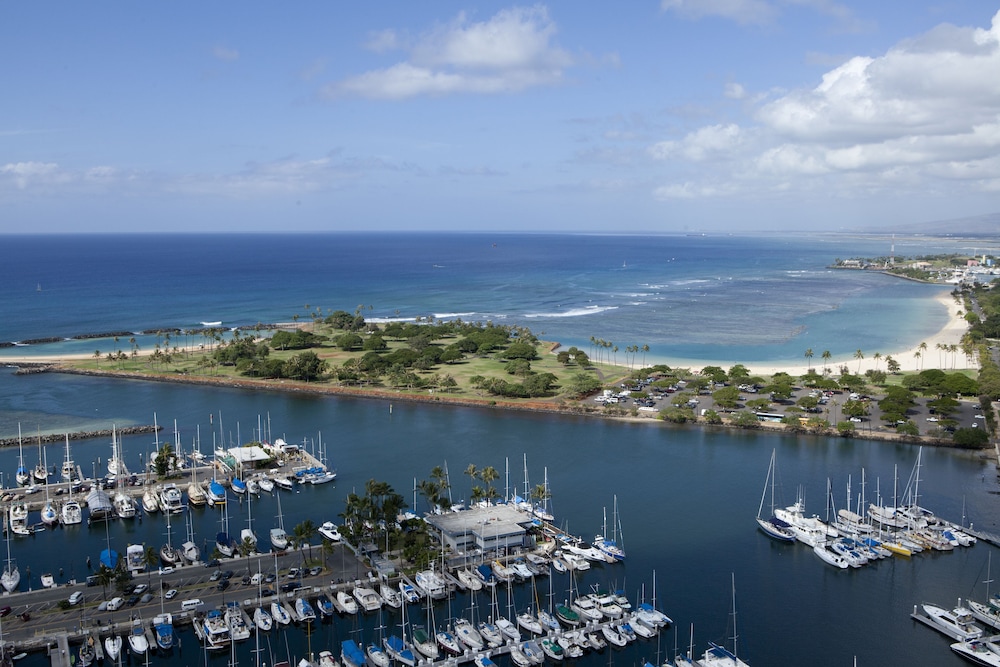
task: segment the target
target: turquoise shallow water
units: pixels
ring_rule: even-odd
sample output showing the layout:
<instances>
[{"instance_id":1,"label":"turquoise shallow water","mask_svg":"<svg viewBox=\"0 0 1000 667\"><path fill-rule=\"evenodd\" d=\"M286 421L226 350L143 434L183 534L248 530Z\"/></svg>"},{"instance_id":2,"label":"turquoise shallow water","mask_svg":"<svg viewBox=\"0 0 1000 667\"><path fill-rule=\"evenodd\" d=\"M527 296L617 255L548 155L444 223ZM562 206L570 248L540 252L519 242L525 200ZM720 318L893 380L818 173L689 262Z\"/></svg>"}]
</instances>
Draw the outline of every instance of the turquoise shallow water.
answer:
<instances>
[{"instance_id":1,"label":"turquoise shallow water","mask_svg":"<svg viewBox=\"0 0 1000 667\"><path fill-rule=\"evenodd\" d=\"M218 320L229 326L281 321L336 309L356 310L375 320L434 316L525 325L546 339L588 348L592 337L619 347L619 363L628 345L649 345L648 358L801 362L806 348L848 359L858 347L881 352L910 347L942 328L948 314L928 298L946 288L912 283L880 275L825 269L837 257L887 255L889 239L838 237L745 237L402 234L404 235L159 235L52 237L5 237L6 261L0 264L0 312L13 314L0 321L0 342L118 331L132 332L159 327L190 329ZM117 345L107 338L1 350L0 354L109 353ZM956 247L928 239L918 246L899 248L898 253L922 254ZM153 336L137 337L145 351L164 341ZM197 335L171 345L205 342ZM130 349L126 338L117 343L119 349Z\"/></svg>"},{"instance_id":2,"label":"turquoise shallow water","mask_svg":"<svg viewBox=\"0 0 1000 667\"><path fill-rule=\"evenodd\" d=\"M777 448L780 495L790 504L801 485L809 510L822 514L826 478L831 478L838 507L843 505L849 474L858 494L862 466L867 476L866 494L890 495L896 465L902 486L911 473L917 451L910 446L826 438L787 437L599 421L570 417L418 405L373 401L313 397L55 375L13 377L6 371L0 374L0 405L36 415L44 423L45 415L148 424L155 409L160 424L177 422L186 448L200 431L203 444L218 437L220 412L227 437L248 439L260 416L270 420L273 434L292 442L316 442L320 433L339 475L335 484L308 488L282 497L286 526L310 517L316 523L337 517L348 493L362 489L368 479L385 480L413 504L412 483L429 477L431 467L448 463L455 499L467 497L471 481L461 473L470 462L504 471L509 460L511 486L523 485L522 457L526 455L531 485L542 481L546 468L559 523L572 532L592 537L617 494L628 561L623 565L592 569L577 585L621 586L635 599L644 588L649 597L655 569L658 601L679 626L682 646L693 622L696 647L728 637L731 574L735 574L741 654L755 666L801 664L803 647L808 645L811 665L875 664L957 665L944 638L908 619L913 604L925 600L947 605L974 592L982 597L988 546L883 562L857 571L833 571L802 546L775 544L758 532L754 520L772 448ZM920 489L923 504L956 521L965 513L978 526L1000 532L995 495L1000 492L992 468L959 453L924 449ZM105 543L104 531L81 528L52 530L13 543L14 556L34 577L63 565L66 578L84 573L86 555L95 557ZM110 540L120 550L129 542L161 543L166 530L162 518L111 525ZM322 625L310 640L314 652L354 635L372 636L377 618L356 623L348 619ZM638 665L657 656L657 643L647 641L620 652L586 657L580 664ZM274 651L302 655L308 644L302 631L296 630L269 638ZM80 462L107 460L108 441L73 442L73 457ZM276 501L267 497L254 504L254 525L260 534L275 523ZM217 511L193 511L198 539L211 539L220 524ZM151 446L151 436L125 438L125 459L136 466ZM204 664L193 635L185 632L180 664ZM439 620L471 606L467 596L435 611ZM554 601L566 598L570 580L559 574L552 581ZM13 474L17 450L0 451L0 470ZM516 605L534 604L529 586L514 589ZM231 514L230 526L245 525L246 507ZM662 656L673 648L673 634L666 634L659 647ZM251 664L250 643L240 647L240 664ZM62 459L62 447L50 447L49 463ZM29 446L24 457L33 466L38 450ZM539 589L543 604L548 596L548 582ZM223 665L226 657L212 657L209 663ZM418 496L416 510L427 509Z\"/></svg>"}]
</instances>

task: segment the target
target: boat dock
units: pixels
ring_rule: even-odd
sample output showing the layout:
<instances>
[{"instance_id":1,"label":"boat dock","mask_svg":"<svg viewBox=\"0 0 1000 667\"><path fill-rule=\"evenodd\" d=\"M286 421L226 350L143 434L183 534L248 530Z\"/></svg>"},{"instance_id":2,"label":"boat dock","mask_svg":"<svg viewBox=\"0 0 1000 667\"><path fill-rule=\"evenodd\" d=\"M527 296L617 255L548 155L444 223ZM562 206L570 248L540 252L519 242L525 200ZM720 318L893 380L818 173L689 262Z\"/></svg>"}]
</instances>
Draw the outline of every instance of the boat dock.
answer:
<instances>
[{"instance_id":1,"label":"boat dock","mask_svg":"<svg viewBox=\"0 0 1000 667\"><path fill-rule=\"evenodd\" d=\"M68 635L64 633L55 637L55 643L49 645L48 654L52 667L71 667L75 662L70 652L69 639Z\"/></svg>"}]
</instances>

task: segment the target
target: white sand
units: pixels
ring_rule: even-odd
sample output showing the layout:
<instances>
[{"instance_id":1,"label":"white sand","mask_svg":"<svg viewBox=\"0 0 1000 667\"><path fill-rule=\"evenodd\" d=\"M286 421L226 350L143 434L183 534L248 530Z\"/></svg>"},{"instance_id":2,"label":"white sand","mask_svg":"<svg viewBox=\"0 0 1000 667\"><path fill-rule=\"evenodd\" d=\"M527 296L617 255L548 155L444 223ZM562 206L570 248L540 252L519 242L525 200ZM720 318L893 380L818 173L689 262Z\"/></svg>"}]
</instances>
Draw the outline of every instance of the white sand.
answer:
<instances>
[{"instance_id":1,"label":"white sand","mask_svg":"<svg viewBox=\"0 0 1000 667\"><path fill-rule=\"evenodd\" d=\"M846 365L851 373L863 373L870 369L886 370L886 357L890 356L899 363L902 371L914 371L930 368L939 368L946 370L960 369L970 367L966 358L961 352L954 354L941 352L936 345L960 345L962 337L968 330L968 323L957 313L965 308L957 304L950 292L942 292L934 298L949 314L948 321L942 329L922 342L926 343L926 350L920 350L920 343L908 349L887 351L865 349L864 344L858 346L865 358L859 360L852 357L832 357L828 363L821 358L822 350L814 349L811 367L821 374L825 366L835 375L840 375L839 368ZM803 355L803 363L780 363L758 362L743 363L753 375L771 375L778 372L784 372L794 376L806 374L811 366ZM706 366L718 366L727 370L737 362L723 361L676 359L656 357L654 361L647 357L647 363L661 363L678 368L700 369ZM877 351L882 357L877 360L873 357ZM914 356L920 351L920 357Z\"/></svg>"},{"instance_id":2,"label":"white sand","mask_svg":"<svg viewBox=\"0 0 1000 667\"><path fill-rule=\"evenodd\" d=\"M886 370L886 357L890 356L899 363L903 371L912 371L929 368L952 370L953 362L956 369L969 367L966 358L961 352L954 354L941 352L936 345L959 345L968 328L967 322L957 313L964 308L959 306L949 292L942 291L934 298L949 314L949 319L942 329L924 341L927 350L920 351L919 344L909 349L892 351L868 350L860 345L864 358L860 360L850 357L835 357L825 364L821 356L822 350L814 350L811 367L822 373L824 366L838 376L840 367L846 365L852 373L862 373L870 369ZM796 376L807 373L810 365L803 356L803 363L779 363L759 362L743 363L753 375L770 375L780 371ZM649 365L661 363L676 368L700 369L706 366L718 366L727 370L737 362L657 357L647 357L646 361ZM93 358L92 354L85 353L65 355L39 356L8 356L0 349L0 365L7 363L53 363L65 360L83 360ZM882 353L879 360L873 359L876 352ZM919 350L921 358L914 356Z\"/></svg>"}]
</instances>

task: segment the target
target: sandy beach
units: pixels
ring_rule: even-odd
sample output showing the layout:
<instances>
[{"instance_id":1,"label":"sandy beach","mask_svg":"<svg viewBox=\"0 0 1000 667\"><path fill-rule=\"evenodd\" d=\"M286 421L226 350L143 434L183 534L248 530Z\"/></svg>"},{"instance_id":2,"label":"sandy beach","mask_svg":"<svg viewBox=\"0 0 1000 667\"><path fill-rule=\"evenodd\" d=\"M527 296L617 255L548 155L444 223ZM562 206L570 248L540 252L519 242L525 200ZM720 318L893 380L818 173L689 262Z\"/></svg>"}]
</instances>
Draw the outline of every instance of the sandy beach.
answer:
<instances>
[{"instance_id":1,"label":"sandy beach","mask_svg":"<svg viewBox=\"0 0 1000 667\"><path fill-rule=\"evenodd\" d=\"M853 357L834 357L826 364L821 357L822 349L813 349L814 355L810 361L803 358L802 363L784 363L752 362L743 364L755 375L771 375L781 371L797 377L806 374L810 367L821 373L825 365L835 375L839 375L840 366L846 365L852 373L863 373L870 369L886 370L886 357L890 356L899 363L902 371L913 371L929 368L939 368L947 370L961 369L970 367L966 358L962 353L950 354L940 352L938 345L959 345L968 328L968 323L958 314L962 307L956 304L953 296L947 292L942 292L933 299L948 312L948 321L938 332L922 341L927 344L926 350L920 351L920 343L907 349L897 350L869 350L862 344L857 345L865 357L860 360ZM663 363L673 367L697 369L713 365L729 369L735 362L659 357L647 358L647 363ZM881 353L879 360L874 358L875 353Z\"/></svg>"},{"instance_id":2,"label":"sandy beach","mask_svg":"<svg viewBox=\"0 0 1000 667\"><path fill-rule=\"evenodd\" d=\"M902 371L912 371L924 368L941 368L945 370L959 369L968 367L966 358L960 352L956 354L942 353L937 345L958 345L968 328L967 322L958 314L961 309L949 292L942 292L934 298L948 313L948 320L943 328L923 341L927 346L925 351L920 351L918 344L908 349L898 350L869 350L860 345L864 358L860 360L851 357L833 357L827 365L821 357L822 351L816 348L810 365L804 357L802 363L749 362L744 364L754 375L771 375L778 372L784 372L794 376L806 374L810 367L821 372L825 364L834 375L839 374L839 368L846 364L852 373L862 373L870 369L885 370L885 358L891 355L900 365ZM57 363L62 361L91 359L93 355L88 353L60 355L12 355L0 350L0 364L37 363ZM700 359L682 359L653 355L646 358L647 365L663 363L672 367L698 369L712 365L728 369L735 362ZM882 357L877 360L873 357L877 351ZM917 351L921 352L921 359L916 356ZM149 354L140 352L139 357ZM621 365L624 372L628 367Z\"/></svg>"}]
</instances>

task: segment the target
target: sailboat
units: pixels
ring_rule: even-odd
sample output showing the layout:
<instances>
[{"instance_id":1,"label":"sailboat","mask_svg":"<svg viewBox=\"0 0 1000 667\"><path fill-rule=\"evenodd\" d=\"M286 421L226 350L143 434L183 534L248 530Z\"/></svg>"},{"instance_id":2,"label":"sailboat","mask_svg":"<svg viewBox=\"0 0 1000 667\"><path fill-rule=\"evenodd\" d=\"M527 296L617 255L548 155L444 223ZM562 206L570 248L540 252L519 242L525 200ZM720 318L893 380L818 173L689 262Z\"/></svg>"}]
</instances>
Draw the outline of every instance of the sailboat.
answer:
<instances>
[{"instance_id":1,"label":"sailboat","mask_svg":"<svg viewBox=\"0 0 1000 667\"><path fill-rule=\"evenodd\" d=\"M606 513L605 516L603 533L596 536L593 545L600 551L614 561L621 561L625 559L625 552L619 540L620 524L618 516L617 503L617 495L615 495L613 506L612 536L608 539L607 534L607 530Z\"/></svg>"},{"instance_id":2,"label":"sailboat","mask_svg":"<svg viewBox=\"0 0 1000 667\"><path fill-rule=\"evenodd\" d=\"M204 489L198 482L197 477L197 470L202 460L202 456L200 452L200 427L199 427L197 439L196 438L197 446L192 456L193 462L191 480L187 488L189 505L202 506L206 504L208 499Z\"/></svg>"},{"instance_id":3,"label":"sailboat","mask_svg":"<svg viewBox=\"0 0 1000 667\"><path fill-rule=\"evenodd\" d=\"M175 639L172 614L164 610L164 597L161 590L160 600L161 604L161 613L153 617L152 623L157 647L164 652L168 652L174 647ZM169 525L169 514L168 516L168 527Z\"/></svg>"},{"instance_id":4,"label":"sailboat","mask_svg":"<svg viewBox=\"0 0 1000 667\"><path fill-rule=\"evenodd\" d=\"M192 564L200 559L200 551L194 540L193 524L190 513L185 516L186 528L186 541L181 544L181 553L185 560Z\"/></svg>"},{"instance_id":5,"label":"sailboat","mask_svg":"<svg viewBox=\"0 0 1000 667\"><path fill-rule=\"evenodd\" d=\"M824 531L823 536L818 542L813 545L814 553L825 562L830 565L842 569L847 569L850 565L850 561L842 554L828 547L829 539L828 534ZM827 519L829 519L830 499L830 483L828 478L827 485Z\"/></svg>"},{"instance_id":6,"label":"sailboat","mask_svg":"<svg viewBox=\"0 0 1000 667\"><path fill-rule=\"evenodd\" d=\"M283 517L281 508L280 493L277 497L278 512L277 516L278 522L278 527L270 529L270 541L273 547L278 550L285 550L288 546L288 537L283 525Z\"/></svg>"},{"instance_id":7,"label":"sailboat","mask_svg":"<svg viewBox=\"0 0 1000 667\"><path fill-rule=\"evenodd\" d=\"M124 519L133 519L136 515L136 507L135 500L122 488L128 472L124 464L120 447L120 443L117 438L115 425L113 427L112 441L114 466L111 459L108 463L109 473L112 473L112 466L116 472L116 491L112 499L115 511L118 517Z\"/></svg>"},{"instance_id":8,"label":"sailboat","mask_svg":"<svg viewBox=\"0 0 1000 667\"><path fill-rule=\"evenodd\" d=\"M216 534L216 547L221 554L226 557L232 557L233 553L233 544L228 532L228 515L227 506L223 504L222 519L222 530Z\"/></svg>"},{"instance_id":9,"label":"sailboat","mask_svg":"<svg viewBox=\"0 0 1000 667\"><path fill-rule=\"evenodd\" d=\"M53 526L59 521L59 515L54 504L49 495L49 488L46 483L45 490L45 501L41 511L41 521L47 526ZM44 465L47 469L47 458Z\"/></svg>"},{"instance_id":10,"label":"sailboat","mask_svg":"<svg viewBox=\"0 0 1000 667\"><path fill-rule=\"evenodd\" d=\"M415 667L417 659L406 639L406 605L403 605L401 626L402 630L402 636L396 635L391 635L383 639L385 651L390 657L408 667Z\"/></svg>"},{"instance_id":11,"label":"sailboat","mask_svg":"<svg viewBox=\"0 0 1000 667\"><path fill-rule=\"evenodd\" d=\"M987 576L983 583L986 584L986 597L987 603L983 603L971 600L967 600L967 606L975 618L981 622L995 629L1000 629L1000 602L995 598L990 598L989 593L989 585L993 581L990 576L992 552L988 552Z\"/></svg>"},{"instance_id":12,"label":"sailboat","mask_svg":"<svg viewBox=\"0 0 1000 667\"><path fill-rule=\"evenodd\" d=\"M161 547L159 553L161 561L166 565L171 566L175 565L181 558L180 552L172 546L171 539L171 526L170 522L171 512L165 512L166 522L166 541Z\"/></svg>"},{"instance_id":13,"label":"sailboat","mask_svg":"<svg viewBox=\"0 0 1000 667\"><path fill-rule=\"evenodd\" d=\"M776 449L773 449L766 477L756 520L761 530L770 537L779 541L792 542L796 541L796 536L790 524L774 516L775 502L775 483L776 473L775 469ZM770 482L771 499L770 507L772 516L766 519L761 516L768 488Z\"/></svg>"},{"instance_id":14,"label":"sailboat","mask_svg":"<svg viewBox=\"0 0 1000 667\"><path fill-rule=\"evenodd\" d=\"M18 425L18 440L19 448L18 467L16 471L15 478L18 485L25 486L30 482L31 477L30 473L24 464L23 455L22 439L20 423Z\"/></svg>"},{"instance_id":15,"label":"sailboat","mask_svg":"<svg viewBox=\"0 0 1000 667\"><path fill-rule=\"evenodd\" d=\"M258 541L257 537L252 528L252 495L247 493L247 498L248 520L247 527L242 529L240 535L241 548L248 548L250 553L256 553Z\"/></svg>"},{"instance_id":16,"label":"sailboat","mask_svg":"<svg viewBox=\"0 0 1000 667\"><path fill-rule=\"evenodd\" d=\"M731 637L733 644L733 651L731 652L725 648L712 642L709 643L709 647L705 652L698 664L702 667L750 667L747 663L737 657L736 607L735 598L735 577L733 573L732 578L732 602L733 636Z\"/></svg>"},{"instance_id":17,"label":"sailboat","mask_svg":"<svg viewBox=\"0 0 1000 667\"><path fill-rule=\"evenodd\" d=\"M65 482L71 483L77 480L79 476L78 476L75 464L71 457L68 432L65 437L66 453L64 462L62 463L61 472L61 479Z\"/></svg>"},{"instance_id":18,"label":"sailboat","mask_svg":"<svg viewBox=\"0 0 1000 667\"><path fill-rule=\"evenodd\" d=\"M47 484L48 480L48 471L46 463L43 460L43 449L40 435L40 431L38 434L38 445L39 455L38 462L32 473L32 478L35 483L43 484Z\"/></svg>"},{"instance_id":19,"label":"sailboat","mask_svg":"<svg viewBox=\"0 0 1000 667\"><path fill-rule=\"evenodd\" d=\"M7 531L6 541L7 545L7 557L3 572L0 576L0 584L7 593L13 592L17 587L20 581L20 573L15 561L11 557L10 545L11 531Z\"/></svg>"},{"instance_id":20,"label":"sailboat","mask_svg":"<svg viewBox=\"0 0 1000 667\"><path fill-rule=\"evenodd\" d=\"M80 503L73 498L73 486L71 482L68 486L69 497L62 505L60 512L60 519L63 525L74 525L82 523L82 509Z\"/></svg>"}]
</instances>

